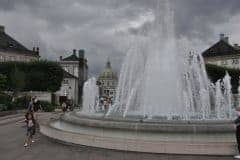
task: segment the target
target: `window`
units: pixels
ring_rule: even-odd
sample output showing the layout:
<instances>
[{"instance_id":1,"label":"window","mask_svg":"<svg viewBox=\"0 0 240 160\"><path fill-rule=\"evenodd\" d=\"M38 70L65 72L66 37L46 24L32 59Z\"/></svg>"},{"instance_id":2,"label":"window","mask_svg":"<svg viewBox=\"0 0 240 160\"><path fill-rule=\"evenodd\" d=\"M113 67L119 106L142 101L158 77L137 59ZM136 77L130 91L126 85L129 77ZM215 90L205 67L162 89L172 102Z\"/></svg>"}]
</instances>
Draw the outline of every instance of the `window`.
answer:
<instances>
[{"instance_id":1,"label":"window","mask_svg":"<svg viewBox=\"0 0 240 160\"><path fill-rule=\"evenodd\" d=\"M78 76L78 67L74 67L74 74L77 78Z\"/></svg>"},{"instance_id":2,"label":"window","mask_svg":"<svg viewBox=\"0 0 240 160\"><path fill-rule=\"evenodd\" d=\"M65 95L63 96L68 96L69 93L68 90L65 89L63 93Z\"/></svg>"},{"instance_id":3,"label":"window","mask_svg":"<svg viewBox=\"0 0 240 160\"><path fill-rule=\"evenodd\" d=\"M227 60L223 60L222 62L221 60L221 65L228 65L228 64Z\"/></svg>"},{"instance_id":4,"label":"window","mask_svg":"<svg viewBox=\"0 0 240 160\"><path fill-rule=\"evenodd\" d=\"M66 79L64 79L63 82L63 84L69 84L69 81Z\"/></svg>"},{"instance_id":5,"label":"window","mask_svg":"<svg viewBox=\"0 0 240 160\"><path fill-rule=\"evenodd\" d=\"M233 59L232 62L233 65L238 64L239 64L239 60L237 59Z\"/></svg>"}]
</instances>

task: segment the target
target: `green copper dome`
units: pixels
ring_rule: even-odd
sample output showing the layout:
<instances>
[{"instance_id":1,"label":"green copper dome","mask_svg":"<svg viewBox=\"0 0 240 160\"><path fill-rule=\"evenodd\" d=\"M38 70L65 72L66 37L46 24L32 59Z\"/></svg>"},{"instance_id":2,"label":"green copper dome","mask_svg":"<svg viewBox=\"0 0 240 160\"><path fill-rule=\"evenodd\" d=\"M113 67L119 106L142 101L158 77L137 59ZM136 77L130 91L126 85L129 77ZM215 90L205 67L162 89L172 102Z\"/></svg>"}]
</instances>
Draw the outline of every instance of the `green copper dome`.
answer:
<instances>
[{"instance_id":1,"label":"green copper dome","mask_svg":"<svg viewBox=\"0 0 240 160\"><path fill-rule=\"evenodd\" d=\"M102 72L100 74L98 78L99 79L117 79L117 77L115 73L113 72L110 61L108 60L106 64L106 66Z\"/></svg>"}]
</instances>

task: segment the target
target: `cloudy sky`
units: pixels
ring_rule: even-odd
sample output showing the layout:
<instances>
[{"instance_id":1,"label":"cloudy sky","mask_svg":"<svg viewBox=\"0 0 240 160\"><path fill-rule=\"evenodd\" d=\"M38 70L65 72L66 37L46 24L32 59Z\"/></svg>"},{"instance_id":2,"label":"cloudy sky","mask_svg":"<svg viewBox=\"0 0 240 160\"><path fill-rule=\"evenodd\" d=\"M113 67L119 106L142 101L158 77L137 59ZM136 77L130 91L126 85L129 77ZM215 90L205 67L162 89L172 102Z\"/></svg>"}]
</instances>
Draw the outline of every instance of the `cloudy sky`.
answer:
<instances>
[{"instance_id":1,"label":"cloudy sky","mask_svg":"<svg viewBox=\"0 0 240 160\"><path fill-rule=\"evenodd\" d=\"M86 50L86 56L89 62L90 71L90 75L96 74L104 67L107 57L110 57L114 70L118 72L121 65L122 59L131 45L130 41L130 37L135 34L138 29L143 27L153 19L153 12L156 8L156 0L0 0L0 24L5 25L7 33L21 42L30 49L34 46L39 46L42 58L47 58L55 61L60 56L66 56L71 54L73 48ZM170 0L175 12L175 25L176 39L183 40L188 43L187 50L192 50L196 52L201 52L218 40L220 32L229 35L231 43L240 43L240 0Z\"/></svg>"}]
</instances>

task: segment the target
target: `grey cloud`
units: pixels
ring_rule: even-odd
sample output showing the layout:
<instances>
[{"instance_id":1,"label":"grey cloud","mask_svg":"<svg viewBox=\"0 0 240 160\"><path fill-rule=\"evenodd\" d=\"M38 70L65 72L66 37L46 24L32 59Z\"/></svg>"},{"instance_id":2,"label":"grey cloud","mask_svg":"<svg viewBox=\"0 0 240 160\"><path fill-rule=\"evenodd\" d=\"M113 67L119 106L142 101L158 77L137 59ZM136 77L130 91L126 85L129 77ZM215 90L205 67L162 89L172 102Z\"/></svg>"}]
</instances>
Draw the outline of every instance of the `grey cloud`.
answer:
<instances>
[{"instance_id":1,"label":"grey cloud","mask_svg":"<svg viewBox=\"0 0 240 160\"><path fill-rule=\"evenodd\" d=\"M55 61L60 55L65 56L71 53L73 48L77 49L82 48L86 49L86 55L89 61L89 65L91 74L96 74L104 67L107 56L112 60L114 69L118 72L121 65L122 60L130 44L132 35L139 34L144 28L148 28L151 24L147 22L138 27L129 26L129 22L135 21L143 14L147 12L152 11L156 8L156 0L0 0L0 23L4 24L8 33L25 44L29 49L35 45L39 45L41 50L41 54L43 58L49 58ZM206 44L203 46L198 46L197 48L205 47L210 41L214 41L216 34L215 28L226 23L234 16L240 16L240 0L170 0L174 6L175 14L175 21L176 35L178 39L184 37L190 41L193 39L200 42L199 44ZM231 24L228 24L228 30L231 29ZM117 30L122 27L123 31Z\"/></svg>"}]
</instances>

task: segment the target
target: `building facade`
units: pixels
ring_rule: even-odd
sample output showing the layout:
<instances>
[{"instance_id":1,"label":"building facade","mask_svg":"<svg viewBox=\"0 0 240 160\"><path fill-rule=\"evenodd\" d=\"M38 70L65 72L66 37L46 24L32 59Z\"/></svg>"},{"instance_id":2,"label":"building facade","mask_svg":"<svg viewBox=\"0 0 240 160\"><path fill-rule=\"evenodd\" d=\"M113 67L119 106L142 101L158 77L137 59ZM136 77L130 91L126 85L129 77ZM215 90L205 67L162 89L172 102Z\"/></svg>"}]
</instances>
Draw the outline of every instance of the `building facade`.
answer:
<instances>
[{"instance_id":1,"label":"building facade","mask_svg":"<svg viewBox=\"0 0 240 160\"><path fill-rule=\"evenodd\" d=\"M61 104L63 102L67 100L72 100L73 104L77 105L78 103L78 98L79 100L78 94L78 78L75 76L65 71L64 70L63 79L60 90L55 93L56 96L57 94L55 101L58 103L56 104Z\"/></svg>"},{"instance_id":2,"label":"building facade","mask_svg":"<svg viewBox=\"0 0 240 160\"><path fill-rule=\"evenodd\" d=\"M56 91L56 98L58 102L59 102L63 101L60 99L67 99L71 100L77 105L82 103L82 95L83 85L86 80L87 80L88 76L88 68L87 61L84 57L84 50L80 50L78 51L78 55L77 57L76 49L74 49L72 55L68 56L69 57L64 58L60 56L59 64L61 65L64 70L64 77L61 88L57 93Z\"/></svg>"},{"instance_id":3,"label":"building facade","mask_svg":"<svg viewBox=\"0 0 240 160\"><path fill-rule=\"evenodd\" d=\"M100 91L100 97L106 97L110 98L115 99L117 85L118 81L118 77L117 76L113 71L110 60L108 60L104 69L100 74L97 81Z\"/></svg>"},{"instance_id":4,"label":"building facade","mask_svg":"<svg viewBox=\"0 0 240 160\"><path fill-rule=\"evenodd\" d=\"M0 62L11 61L18 61L27 62L37 60L40 58L39 53L39 48L37 47L33 47L33 50L30 50L14 39L5 32L5 28L4 26L0 26Z\"/></svg>"},{"instance_id":5,"label":"building facade","mask_svg":"<svg viewBox=\"0 0 240 160\"><path fill-rule=\"evenodd\" d=\"M202 55L205 61L205 63L217 65L225 67L232 68L240 69L240 46L237 44L231 45L229 42L229 38L224 35L225 34L220 34L220 40L215 44L208 49L202 53Z\"/></svg>"}]
</instances>

